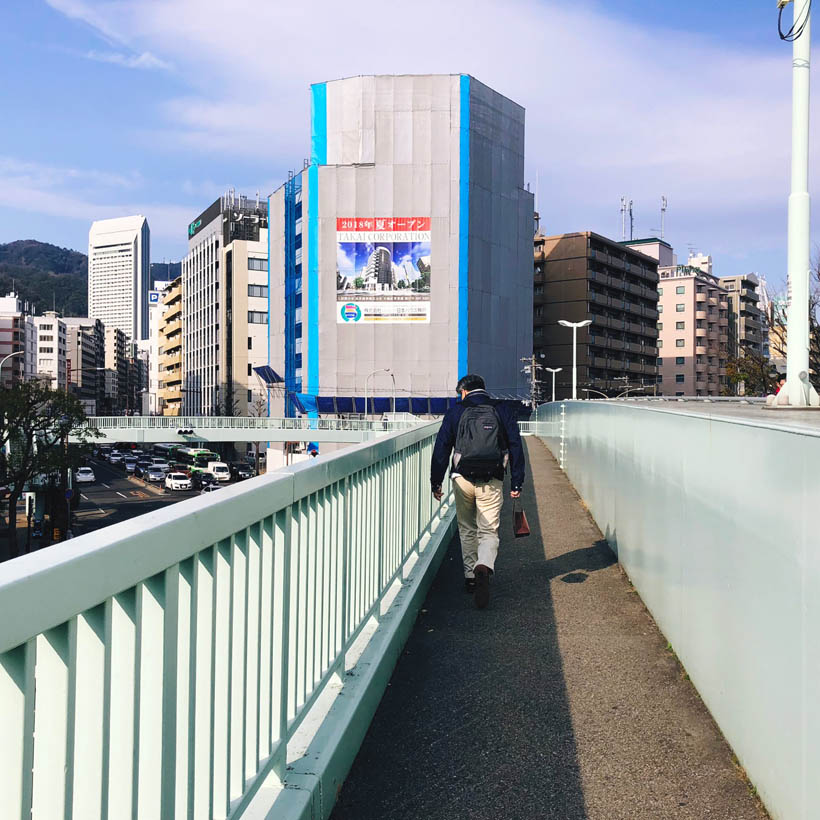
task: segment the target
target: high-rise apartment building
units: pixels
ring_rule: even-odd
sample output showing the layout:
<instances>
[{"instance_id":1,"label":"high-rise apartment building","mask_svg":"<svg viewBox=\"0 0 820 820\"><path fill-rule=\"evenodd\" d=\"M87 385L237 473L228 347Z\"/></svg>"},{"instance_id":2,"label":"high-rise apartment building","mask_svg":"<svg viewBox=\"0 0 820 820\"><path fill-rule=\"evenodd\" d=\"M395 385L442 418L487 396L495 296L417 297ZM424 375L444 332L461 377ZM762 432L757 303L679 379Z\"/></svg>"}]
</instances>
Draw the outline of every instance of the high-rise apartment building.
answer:
<instances>
[{"instance_id":1,"label":"high-rise apartment building","mask_svg":"<svg viewBox=\"0 0 820 820\"><path fill-rule=\"evenodd\" d=\"M268 216L266 204L231 192L217 200L189 225L189 252L182 262L184 379L183 410L184 415L247 415L253 400L253 390L259 384L252 372L253 363L267 364L268 293L267 284Z\"/></svg>"},{"instance_id":2,"label":"high-rise apartment building","mask_svg":"<svg viewBox=\"0 0 820 820\"><path fill-rule=\"evenodd\" d=\"M161 413L160 380L160 359L159 355L160 339L160 327L164 310L163 295L171 283L170 281L156 280L149 294L148 306L149 320L149 329L148 338L140 343L140 348L147 360L148 374L147 390L144 395L145 399L142 410L143 414L154 415Z\"/></svg>"},{"instance_id":3,"label":"high-rise apartment building","mask_svg":"<svg viewBox=\"0 0 820 820\"><path fill-rule=\"evenodd\" d=\"M758 277L754 273L745 275L724 277L719 278L720 285L727 291L729 306L729 351L734 356L739 356L743 350L747 350L763 356L766 332L766 318L758 307L759 297L757 290L759 283Z\"/></svg>"},{"instance_id":4,"label":"high-rise apartment building","mask_svg":"<svg viewBox=\"0 0 820 820\"><path fill-rule=\"evenodd\" d=\"M42 316L33 317L37 328L37 376L47 381L53 389L65 390L67 385L67 362L66 353L67 349L66 326L64 322L55 311L48 311Z\"/></svg>"},{"instance_id":5,"label":"high-rise apartment building","mask_svg":"<svg viewBox=\"0 0 820 820\"><path fill-rule=\"evenodd\" d=\"M562 368L556 379L556 399L571 396L573 349L573 330L558 324L561 319L575 323L591 319L591 325L577 330L577 381L579 398L618 394L628 390L653 392L657 376L657 261L638 251L595 233L589 231L553 236L536 236L534 242L534 288L533 349L538 363L553 368ZM541 373L541 384L546 388L552 383Z\"/></svg>"},{"instance_id":6,"label":"high-rise apartment building","mask_svg":"<svg viewBox=\"0 0 820 820\"><path fill-rule=\"evenodd\" d=\"M689 264L659 267L659 290L659 394L667 396L720 396L726 385L726 373L728 341L728 309L727 294L711 271L711 257L689 258Z\"/></svg>"},{"instance_id":7,"label":"high-rise apartment building","mask_svg":"<svg viewBox=\"0 0 820 820\"><path fill-rule=\"evenodd\" d=\"M147 221L143 215L93 221L89 234L88 269L88 315L101 320L106 328L118 328L129 340L138 341L148 337L148 295L150 288L150 233Z\"/></svg>"},{"instance_id":8,"label":"high-rise apartment building","mask_svg":"<svg viewBox=\"0 0 820 820\"><path fill-rule=\"evenodd\" d=\"M67 380L69 391L74 393L81 401L87 414L94 415L102 412L104 403L105 331L100 320L83 317L69 317L63 319L66 330Z\"/></svg>"},{"instance_id":9,"label":"high-rise apartment building","mask_svg":"<svg viewBox=\"0 0 820 820\"><path fill-rule=\"evenodd\" d=\"M467 75L422 75L418 76L361 76L312 85L311 162L270 196L270 366L284 378L287 394L296 394L296 404L273 398L272 414L302 410L321 413L365 412L365 394L376 397L368 411L443 412L453 398L458 377L468 372L482 373L491 391L509 396L528 394L519 359L532 353L532 327L527 318L532 304L533 197L524 186L524 108Z\"/></svg>"},{"instance_id":10,"label":"high-rise apartment building","mask_svg":"<svg viewBox=\"0 0 820 820\"><path fill-rule=\"evenodd\" d=\"M182 276L169 283L162 296L162 313L158 325L159 389L160 408L163 415L178 416L182 414L183 364L183 344L182 313L183 303Z\"/></svg>"},{"instance_id":11,"label":"high-rise apartment building","mask_svg":"<svg viewBox=\"0 0 820 820\"><path fill-rule=\"evenodd\" d=\"M0 385L9 386L15 383L33 378L37 373L37 326L31 314L29 304L21 299L13 292L0 299L0 362L5 362L0 373ZM11 353L18 354L11 357Z\"/></svg>"}]
</instances>

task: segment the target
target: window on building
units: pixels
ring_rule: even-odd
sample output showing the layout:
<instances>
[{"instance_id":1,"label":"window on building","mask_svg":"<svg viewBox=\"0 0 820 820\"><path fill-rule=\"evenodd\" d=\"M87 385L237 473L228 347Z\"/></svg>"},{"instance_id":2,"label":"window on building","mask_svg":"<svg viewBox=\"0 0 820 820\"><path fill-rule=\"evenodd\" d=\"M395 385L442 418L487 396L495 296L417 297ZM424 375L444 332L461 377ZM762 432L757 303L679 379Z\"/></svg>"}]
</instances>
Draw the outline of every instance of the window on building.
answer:
<instances>
[{"instance_id":1,"label":"window on building","mask_svg":"<svg viewBox=\"0 0 820 820\"><path fill-rule=\"evenodd\" d=\"M250 390L247 390L247 402L250 403L252 402L252 390L248 389Z\"/></svg>"},{"instance_id":2,"label":"window on building","mask_svg":"<svg viewBox=\"0 0 820 820\"><path fill-rule=\"evenodd\" d=\"M252 337L248 337L248 348L249 350L252 349Z\"/></svg>"},{"instance_id":3,"label":"window on building","mask_svg":"<svg viewBox=\"0 0 820 820\"><path fill-rule=\"evenodd\" d=\"M676 294L684 294L685 292L685 286L677 286L676 289Z\"/></svg>"},{"instance_id":4,"label":"window on building","mask_svg":"<svg viewBox=\"0 0 820 820\"><path fill-rule=\"evenodd\" d=\"M685 364L685 357L681 356L677 356L676 359L676 363L677 365L681 365Z\"/></svg>"},{"instance_id":5,"label":"window on building","mask_svg":"<svg viewBox=\"0 0 820 820\"><path fill-rule=\"evenodd\" d=\"M267 312L253 311L248 311L248 322L252 324L267 324L268 320L268 316Z\"/></svg>"},{"instance_id":6,"label":"window on building","mask_svg":"<svg viewBox=\"0 0 820 820\"><path fill-rule=\"evenodd\" d=\"M685 322L683 321L680 321L676 322L676 329L679 330L684 330L685 328Z\"/></svg>"},{"instance_id":7,"label":"window on building","mask_svg":"<svg viewBox=\"0 0 820 820\"><path fill-rule=\"evenodd\" d=\"M256 285L248 284L248 297L255 297L268 298L268 285Z\"/></svg>"},{"instance_id":8,"label":"window on building","mask_svg":"<svg viewBox=\"0 0 820 820\"><path fill-rule=\"evenodd\" d=\"M676 339L676 347L684 347L685 345L685 340L683 339Z\"/></svg>"},{"instance_id":9,"label":"window on building","mask_svg":"<svg viewBox=\"0 0 820 820\"><path fill-rule=\"evenodd\" d=\"M252 376L253 373L252 364L248 363L247 368L247 374L248 376Z\"/></svg>"},{"instance_id":10,"label":"window on building","mask_svg":"<svg viewBox=\"0 0 820 820\"><path fill-rule=\"evenodd\" d=\"M685 379L685 374L676 374L675 379L677 384L678 383L684 383Z\"/></svg>"},{"instance_id":11,"label":"window on building","mask_svg":"<svg viewBox=\"0 0 820 820\"><path fill-rule=\"evenodd\" d=\"M248 270L259 271L267 271L268 267L267 259L248 258Z\"/></svg>"},{"instance_id":12,"label":"window on building","mask_svg":"<svg viewBox=\"0 0 820 820\"><path fill-rule=\"evenodd\" d=\"M662 313L663 311L663 307L660 303L659 305L658 303L657 308L658 313Z\"/></svg>"},{"instance_id":13,"label":"window on building","mask_svg":"<svg viewBox=\"0 0 820 820\"><path fill-rule=\"evenodd\" d=\"M663 289L659 287L657 290L659 296L662 296L663 294Z\"/></svg>"},{"instance_id":14,"label":"window on building","mask_svg":"<svg viewBox=\"0 0 820 820\"><path fill-rule=\"evenodd\" d=\"M662 322L657 322L657 327L658 331L661 331L663 329L663 325Z\"/></svg>"},{"instance_id":15,"label":"window on building","mask_svg":"<svg viewBox=\"0 0 820 820\"><path fill-rule=\"evenodd\" d=\"M663 343L663 341L662 340L658 340L657 343L657 347L660 348L662 347Z\"/></svg>"},{"instance_id":16,"label":"window on building","mask_svg":"<svg viewBox=\"0 0 820 820\"><path fill-rule=\"evenodd\" d=\"M684 312L685 308L685 304L681 303L677 303L679 304L676 304L676 312Z\"/></svg>"},{"instance_id":17,"label":"window on building","mask_svg":"<svg viewBox=\"0 0 820 820\"><path fill-rule=\"evenodd\" d=\"M660 356L656 361L657 366L662 366L663 364L663 360Z\"/></svg>"}]
</instances>

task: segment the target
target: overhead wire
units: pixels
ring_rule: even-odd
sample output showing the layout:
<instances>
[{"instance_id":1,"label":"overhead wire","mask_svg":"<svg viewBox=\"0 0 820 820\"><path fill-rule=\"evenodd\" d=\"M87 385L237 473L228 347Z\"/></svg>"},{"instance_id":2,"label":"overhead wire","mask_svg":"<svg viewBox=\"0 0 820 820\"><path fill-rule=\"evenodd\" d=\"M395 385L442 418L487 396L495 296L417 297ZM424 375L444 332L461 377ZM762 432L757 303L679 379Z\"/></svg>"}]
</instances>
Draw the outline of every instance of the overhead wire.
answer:
<instances>
[{"instance_id":1,"label":"overhead wire","mask_svg":"<svg viewBox=\"0 0 820 820\"><path fill-rule=\"evenodd\" d=\"M803 33L810 17L811 9L813 0L805 0L804 9L801 18L799 15L788 31L784 33L782 26L782 18L783 12L786 7L785 5L779 6L778 13L778 32L780 39L786 42L793 42L798 39ZM792 1L797 3L797 0Z\"/></svg>"}]
</instances>

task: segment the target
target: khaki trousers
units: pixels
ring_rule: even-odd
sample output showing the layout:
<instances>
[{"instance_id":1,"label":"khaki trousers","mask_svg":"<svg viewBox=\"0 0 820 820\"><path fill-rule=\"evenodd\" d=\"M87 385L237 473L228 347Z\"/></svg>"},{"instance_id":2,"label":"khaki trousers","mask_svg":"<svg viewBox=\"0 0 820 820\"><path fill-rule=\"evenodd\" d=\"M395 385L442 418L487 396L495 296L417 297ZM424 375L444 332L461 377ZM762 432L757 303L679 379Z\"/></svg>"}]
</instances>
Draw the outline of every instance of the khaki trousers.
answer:
<instances>
[{"instance_id":1,"label":"khaki trousers","mask_svg":"<svg viewBox=\"0 0 820 820\"><path fill-rule=\"evenodd\" d=\"M498 530L503 500L503 482L496 479L472 482L461 476L454 476L453 481L458 525L461 544L465 578L473 578L475 565L481 564L493 570L499 544Z\"/></svg>"}]
</instances>

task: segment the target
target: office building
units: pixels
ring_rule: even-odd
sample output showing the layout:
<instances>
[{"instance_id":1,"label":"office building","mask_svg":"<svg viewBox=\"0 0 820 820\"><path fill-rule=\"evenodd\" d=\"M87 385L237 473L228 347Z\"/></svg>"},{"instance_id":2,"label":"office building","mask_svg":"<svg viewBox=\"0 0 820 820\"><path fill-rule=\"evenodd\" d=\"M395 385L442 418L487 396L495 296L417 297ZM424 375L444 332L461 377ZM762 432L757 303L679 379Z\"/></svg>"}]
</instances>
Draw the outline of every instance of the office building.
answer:
<instances>
[{"instance_id":1,"label":"office building","mask_svg":"<svg viewBox=\"0 0 820 820\"><path fill-rule=\"evenodd\" d=\"M128 353L127 338L124 332L119 328L105 326L105 394L106 402L110 407L113 414L121 413L127 408L128 386Z\"/></svg>"},{"instance_id":2,"label":"office building","mask_svg":"<svg viewBox=\"0 0 820 820\"><path fill-rule=\"evenodd\" d=\"M183 414L188 415L247 415L261 386L252 371L254 364L267 364L268 319L267 251L268 247L268 216L266 203L230 192L214 202L188 226L189 251L182 263L184 384L183 391Z\"/></svg>"},{"instance_id":3,"label":"office building","mask_svg":"<svg viewBox=\"0 0 820 820\"><path fill-rule=\"evenodd\" d=\"M75 394L81 401L88 416L104 412L105 383L104 371L105 365L105 330L100 320L84 317L69 317L63 319L66 329L67 365L67 379L69 391Z\"/></svg>"},{"instance_id":4,"label":"office building","mask_svg":"<svg viewBox=\"0 0 820 820\"><path fill-rule=\"evenodd\" d=\"M37 377L42 379L54 389L65 390L67 385L67 362L66 353L67 349L66 326L64 322L55 311L47 311L44 315L33 317L37 328Z\"/></svg>"},{"instance_id":5,"label":"office building","mask_svg":"<svg viewBox=\"0 0 820 820\"><path fill-rule=\"evenodd\" d=\"M579 398L613 396L626 392L654 392L657 375L657 305L658 261L648 255L595 233L589 231L552 236L536 235L534 243L533 348L538 363L553 368L562 368L556 379L556 398L571 397L573 350L573 330L558 324L561 319L575 323L590 320L591 325L577 330L577 381ZM541 371L542 398L551 383Z\"/></svg>"},{"instance_id":6,"label":"office building","mask_svg":"<svg viewBox=\"0 0 820 820\"><path fill-rule=\"evenodd\" d=\"M160 327L164 310L163 295L172 282L161 280L156 280L149 294L148 303L149 327L148 338L139 343L139 348L147 363L148 377L147 388L144 394L142 413L148 415L154 415L161 414L160 382Z\"/></svg>"},{"instance_id":7,"label":"office building","mask_svg":"<svg viewBox=\"0 0 820 820\"><path fill-rule=\"evenodd\" d=\"M118 328L129 340L138 341L148 337L148 295L150 287L150 233L147 221L143 215L124 217L93 222L89 234L88 269L88 315L101 320L106 328Z\"/></svg>"},{"instance_id":8,"label":"office building","mask_svg":"<svg viewBox=\"0 0 820 820\"><path fill-rule=\"evenodd\" d=\"M524 187L524 109L466 74L416 76L363 76L312 85L311 162L269 197L271 228L270 254L270 366L284 379L288 400L275 393L271 414L300 412L339 413L364 412L366 392L377 399L368 410L442 413L453 399L458 377L468 372L482 373L491 392L509 396L529 394L519 358L532 354L532 328L527 320L532 304L531 246L533 231L533 197Z\"/></svg>"},{"instance_id":9,"label":"office building","mask_svg":"<svg viewBox=\"0 0 820 820\"><path fill-rule=\"evenodd\" d=\"M0 362L4 361L0 375L0 385L7 387L17 382L34 378L37 373L37 328L28 303L20 299L17 293L12 292L0 299ZM19 354L9 358L12 353Z\"/></svg>"},{"instance_id":10,"label":"office building","mask_svg":"<svg viewBox=\"0 0 820 820\"><path fill-rule=\"evenodd\" d=\"M163 415L178 416L182 414L183 364L183 346L182 309L183 303L182 276L168 284L162 295L162 313L158 322L159 392L160 409Z\"/></svg>"},{"instance_id":11,"label":"office building","mask_svg":"<svg viewBox=\"0 0 820 820\"><path fill-rule=\"evenodd\" d=\"M658 345L659 385L658 393L667 396L719 396L725 391L728 342L728 309L727 294L711 271L711 257L690 257L686 265L674 265L659 267L659 296Z\"/></svg>"},{"instance_id":12,"label":"office building","mask_svg":"<svg viewBox=\"0 0 820 820\"><path fill-rule=\"evenodd\" d=\"M720 285L727 291L729 312L729 351L732 356L740 356L742 351L748 351L763 356L764 346L768 346L765 317L758 306L759 298L758 290L759 281L755 273L745 275L724 277L719 278Z\"/></svg>"}]
</instances>

